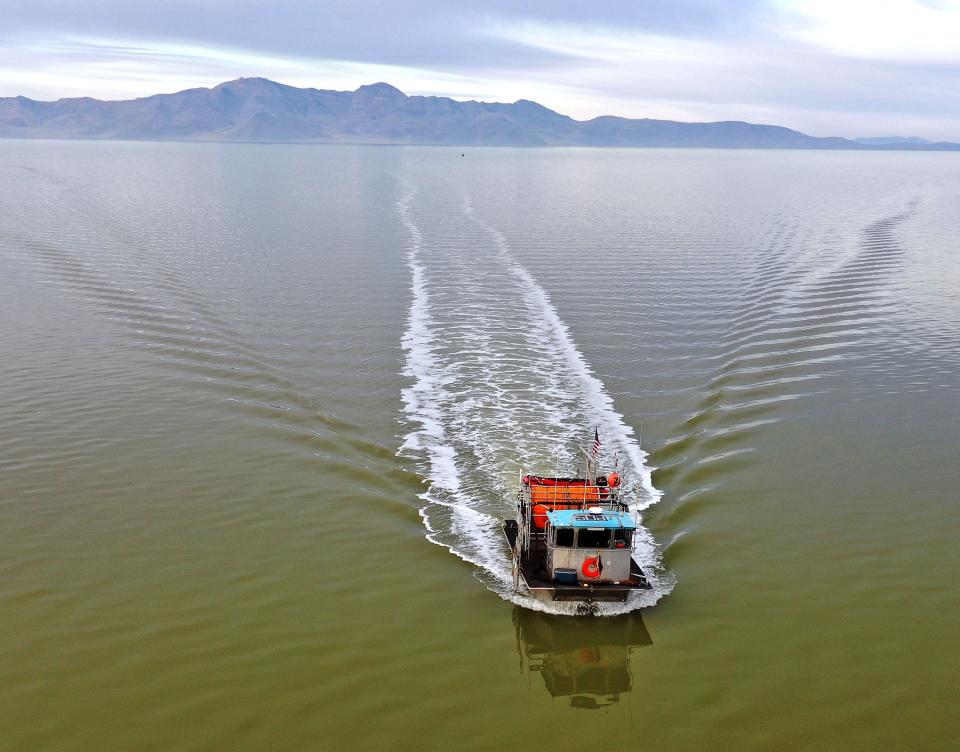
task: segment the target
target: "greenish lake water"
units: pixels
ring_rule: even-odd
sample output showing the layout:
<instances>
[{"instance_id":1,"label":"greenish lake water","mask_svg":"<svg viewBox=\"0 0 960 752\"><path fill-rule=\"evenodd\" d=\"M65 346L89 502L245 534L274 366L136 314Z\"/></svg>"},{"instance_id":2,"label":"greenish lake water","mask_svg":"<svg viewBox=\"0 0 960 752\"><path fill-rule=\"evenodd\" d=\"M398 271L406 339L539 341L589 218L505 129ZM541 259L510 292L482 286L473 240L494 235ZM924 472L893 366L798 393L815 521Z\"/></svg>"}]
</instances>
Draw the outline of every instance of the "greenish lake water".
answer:
<instances>
[{"instance_id":1,"label":"greenish lake water","mask_svg":"<svg viewBox=\"0 0 960 752\"><path fill-rule=\"evenodd\" d=\"M469 149L392 147L0 141L0 750L486 750L499 748L709 750L944 750L960 735L956 709L960 504L960 156L952 154L685 150ZM603 617L532 611L530 598L512 594L507 550L498 533L520 470L568 469L594 427L629 475L631 501L643 519L637 555L654 575L654 590Z\"/></svg>"}]
</instances>

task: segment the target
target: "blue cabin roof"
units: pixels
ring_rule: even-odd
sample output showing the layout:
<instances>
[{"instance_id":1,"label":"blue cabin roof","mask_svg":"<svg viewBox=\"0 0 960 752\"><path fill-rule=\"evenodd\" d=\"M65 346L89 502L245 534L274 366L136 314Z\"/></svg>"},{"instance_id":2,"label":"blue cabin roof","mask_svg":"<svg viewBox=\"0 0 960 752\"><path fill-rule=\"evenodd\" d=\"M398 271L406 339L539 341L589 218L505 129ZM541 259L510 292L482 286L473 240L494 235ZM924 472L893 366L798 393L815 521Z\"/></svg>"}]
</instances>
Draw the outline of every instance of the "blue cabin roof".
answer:
<instances>
[{"instance_id":1,"label":"blue cabin roof","mask_svg":"<svg viewBox=\"0 0 960 752\"><path fill-rule=\"evenodd\" d=\"M550 525L556 527L589 528L636 529L636 524L631 516L627 513L605 509L602 513L592 513L586 510L560 510L547 512L547 515Z\"/></svg>"}]
</instances>

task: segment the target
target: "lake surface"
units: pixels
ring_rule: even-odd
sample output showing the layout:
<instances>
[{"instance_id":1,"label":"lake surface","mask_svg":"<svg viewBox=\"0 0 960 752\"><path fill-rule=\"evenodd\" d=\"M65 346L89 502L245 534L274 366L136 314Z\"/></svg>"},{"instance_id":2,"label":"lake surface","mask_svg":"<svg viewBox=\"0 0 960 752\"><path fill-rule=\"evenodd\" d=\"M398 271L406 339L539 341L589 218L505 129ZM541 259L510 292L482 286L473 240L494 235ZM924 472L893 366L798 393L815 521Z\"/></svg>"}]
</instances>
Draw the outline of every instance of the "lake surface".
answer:
<instances>
[{"instance_id":1,"label":"lake surface","mask_svg":"<svg viewBox=\"0 0 960 752\"><path fill-rule=\"evenodd\" d=\"M960 555L960 155L928 153L469 149L327 146L0 141L0 750L481 750L497 749L942 750L960 735L957 701ZM509 512L520 463L535 470L568 469L598 425L606 456L630 473L630 497L645 526L637 553L654 575L655 588L614 615L582 618L541 612L513 593L498 521Z\"/></svg>"}]
</instances>

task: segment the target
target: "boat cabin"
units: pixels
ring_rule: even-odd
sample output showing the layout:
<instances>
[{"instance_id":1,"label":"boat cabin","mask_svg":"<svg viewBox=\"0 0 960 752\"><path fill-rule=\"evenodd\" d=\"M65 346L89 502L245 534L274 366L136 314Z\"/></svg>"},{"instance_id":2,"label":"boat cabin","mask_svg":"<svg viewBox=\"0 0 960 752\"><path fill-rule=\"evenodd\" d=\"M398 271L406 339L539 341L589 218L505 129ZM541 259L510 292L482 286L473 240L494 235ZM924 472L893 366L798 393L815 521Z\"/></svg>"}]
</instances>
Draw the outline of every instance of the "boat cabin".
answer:
<instances>
[{"instance_id":1,"label":"boat cabin","mask_svg":"<svg viewBox=\"0 0 960 752\"><path fill-rule=\"evenodd\" d=\"M580 582L599 583L619 583L629 580L631 568L632 538L637 525L631 515L621 510L594 508L550 511L546 513L545 535L547 552L546 564L551 581L574 585Z\"/></svg>"}]
</instances>

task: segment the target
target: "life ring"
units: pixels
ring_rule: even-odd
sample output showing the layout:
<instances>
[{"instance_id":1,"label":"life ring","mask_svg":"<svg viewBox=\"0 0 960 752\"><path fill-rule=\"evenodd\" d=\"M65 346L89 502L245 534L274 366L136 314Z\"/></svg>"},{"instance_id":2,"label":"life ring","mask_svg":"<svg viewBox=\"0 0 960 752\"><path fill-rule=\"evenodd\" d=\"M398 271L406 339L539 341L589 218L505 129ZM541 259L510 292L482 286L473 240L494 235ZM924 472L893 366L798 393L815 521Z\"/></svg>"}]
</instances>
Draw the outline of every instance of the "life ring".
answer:
<instances>
[{"instance_id":1,"label":"life ring","mask_svg":"<svg viewBox=\"0 0 960 752\"><path fill-rule=\"evenodd\" d=\"M587 579L596 579L600 576L602 568L599 554L598 556L585 558L581 568L581 572Z\"/></svg>"}]
</instances>

